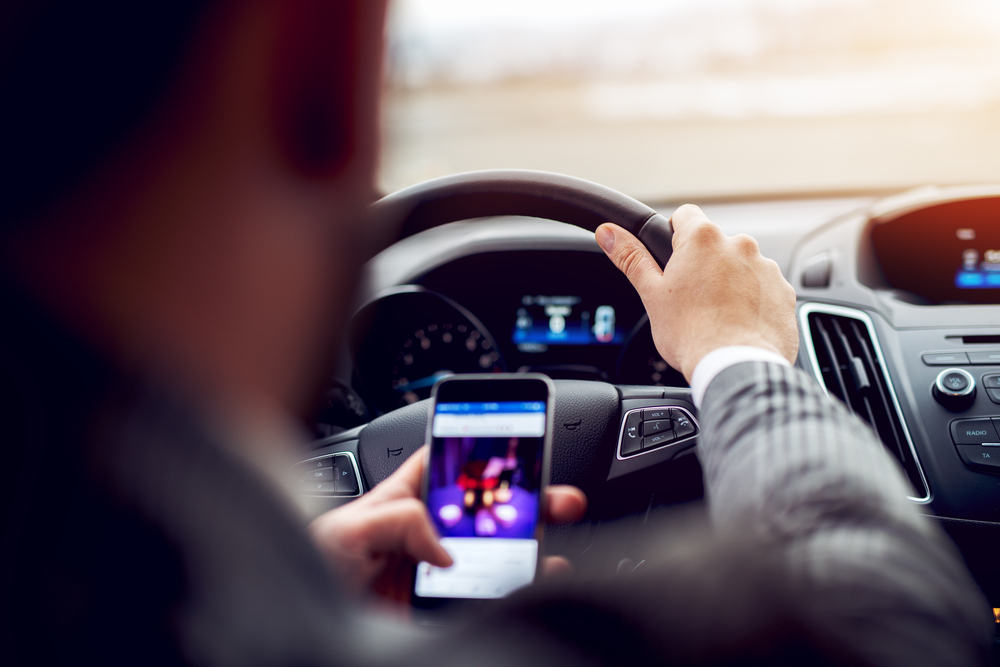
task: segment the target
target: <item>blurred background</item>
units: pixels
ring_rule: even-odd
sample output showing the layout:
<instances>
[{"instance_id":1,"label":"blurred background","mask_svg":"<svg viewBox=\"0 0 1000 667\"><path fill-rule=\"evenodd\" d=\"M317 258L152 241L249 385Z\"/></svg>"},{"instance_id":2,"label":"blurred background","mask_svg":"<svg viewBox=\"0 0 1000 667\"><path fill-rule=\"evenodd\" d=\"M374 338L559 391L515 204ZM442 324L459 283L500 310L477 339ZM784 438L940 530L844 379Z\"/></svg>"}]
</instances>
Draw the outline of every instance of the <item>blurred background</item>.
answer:
<instances>
[{"instance_id":1,"label":"blurred background","mask_svg":"<svg viewBox=\"0 0 1000 667\"><path fill-rule=\"evenodd\" d=\"M497 3L462 0L395 0L390 15L380 186L387 192L433 177L475 169L514 167L557 171L601 182L655 206L688 199L701 202L890 192L919 185L1000 182L1000 0L506 0Z\"/></svg>"}]
</instances>

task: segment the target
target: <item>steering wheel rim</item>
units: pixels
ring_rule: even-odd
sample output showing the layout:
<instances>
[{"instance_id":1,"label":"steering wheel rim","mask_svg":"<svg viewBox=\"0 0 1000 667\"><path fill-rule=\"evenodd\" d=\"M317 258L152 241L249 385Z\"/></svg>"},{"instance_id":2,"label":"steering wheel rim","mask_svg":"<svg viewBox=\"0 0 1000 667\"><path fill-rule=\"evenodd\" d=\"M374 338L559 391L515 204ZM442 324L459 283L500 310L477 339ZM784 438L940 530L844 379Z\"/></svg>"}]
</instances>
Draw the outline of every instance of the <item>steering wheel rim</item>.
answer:
<instances>
[{"instance_id":1,"label":"steering wheel rim","mask_svg":"<svg viewBox=\"0 0 1000 667\"><path fill-rule=\"evenodd\" d=\"M544 171L505 169L467 172L426 181L388 195L373 204L370 211L377 220L383 220L400 225L397 241L431 228L455 221L502 215L517 215L544 218L575 225L593 231L603 222L613 222L642 240L662 269L672 253L672 227L669 220L648 206L611 188L579 178Z\"/></svg>"}]
</instances>

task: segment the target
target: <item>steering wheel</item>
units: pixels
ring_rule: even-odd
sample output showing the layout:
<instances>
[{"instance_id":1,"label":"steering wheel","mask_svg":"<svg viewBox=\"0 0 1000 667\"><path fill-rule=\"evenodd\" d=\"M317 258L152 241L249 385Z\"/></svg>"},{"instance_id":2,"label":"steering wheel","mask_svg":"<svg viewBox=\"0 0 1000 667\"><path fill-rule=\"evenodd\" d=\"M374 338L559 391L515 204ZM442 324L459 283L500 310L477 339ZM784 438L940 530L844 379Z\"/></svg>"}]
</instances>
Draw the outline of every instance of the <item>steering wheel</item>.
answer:
<instances>
[{"instance_id":1,"label":"steering wheel","mask_svg":"<svg viewBox=\"0 0 1000 667\"><path fill-rule=\"evenodd\" d=\"M648 509L651 503L695 499L702 495L700 468L693 454L699 427L689 388L616 385L592 381L555 380L552 468L552 482L578 485L591 499L586 523ZM670 222L653 209L617 191L581 179L547 172L520 170L495 170L465 173L432 180L391 194L372 205L371 213L382 222L399 225L398 240L442 224L474 218L505 215L540 217L576 225L592 231L605 222L614 222L639 237L662 267L672 252ZM430 403L426 400L390 412L346 434L321 441L322 452L355 449L363 483L369 489L390 475L406 458L424 444ZM580 532L553 544L552 531L546 539L547 552L579 551ZM357 438L353 445L344 437ZM659 465L676 460L676 465Z\"/></svg>"}]
</instances>

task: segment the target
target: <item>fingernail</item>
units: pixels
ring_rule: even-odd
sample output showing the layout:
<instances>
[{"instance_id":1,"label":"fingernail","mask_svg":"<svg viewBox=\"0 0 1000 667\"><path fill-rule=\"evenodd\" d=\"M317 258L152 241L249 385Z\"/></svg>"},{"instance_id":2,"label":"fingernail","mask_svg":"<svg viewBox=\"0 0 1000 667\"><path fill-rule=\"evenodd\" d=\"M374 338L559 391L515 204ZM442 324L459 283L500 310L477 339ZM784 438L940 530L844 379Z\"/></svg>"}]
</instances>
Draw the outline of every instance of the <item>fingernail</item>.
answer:
<instances>
[{"instance_id":1,"label":"fingernail","mask_svg":"<svg viewBox=\"0 0 1000 667\"><path fill-rule=\"evenodd\" d=\"M615 243L615 239L613 231L607 226L601 226L596 231L595 237L598 243L606 253L610 254L613 251Z\"/></svg>"}]
</instances>

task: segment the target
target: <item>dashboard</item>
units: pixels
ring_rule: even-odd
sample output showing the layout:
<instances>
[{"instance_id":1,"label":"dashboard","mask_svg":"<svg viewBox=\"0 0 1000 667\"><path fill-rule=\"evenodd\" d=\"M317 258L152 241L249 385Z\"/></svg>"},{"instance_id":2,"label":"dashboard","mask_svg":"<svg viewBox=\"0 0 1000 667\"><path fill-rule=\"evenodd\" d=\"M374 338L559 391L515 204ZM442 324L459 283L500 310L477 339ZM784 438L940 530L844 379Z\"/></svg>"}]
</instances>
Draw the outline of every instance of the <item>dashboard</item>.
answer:
<instances>
[{"instance_id":1,"label":"dashboard","mask_svg":"<svg viewBox=\"0 0 1000 667\"><path fill-rule=\"evenodd\" d=\"M863 197L718 204L702 208L728 234L747 233L756 238L763 254L775 260L797 292L800 335L799 366L869 423L906 473L913 487L909 499L938 520L953 538L989 599L1000 607L1000 576L992 556L1000 547L1000 187L925 188L886 198ZM452 223L428 230L394 244L369 262L345 357L352 372L339 382L368 412L365 420L424 399L437 378L449 372L538 370L555 378L600 381L643 397L643 388L685 387L684 379L656 354L642 304L629 284L598 248L590 232L552 221L516 217L495 217ZM694 455L659 464L642 483L629 482L628 470L614 494L651 488L670 504L699 499L701 470Z\"/></svg>"}]
</instances>

